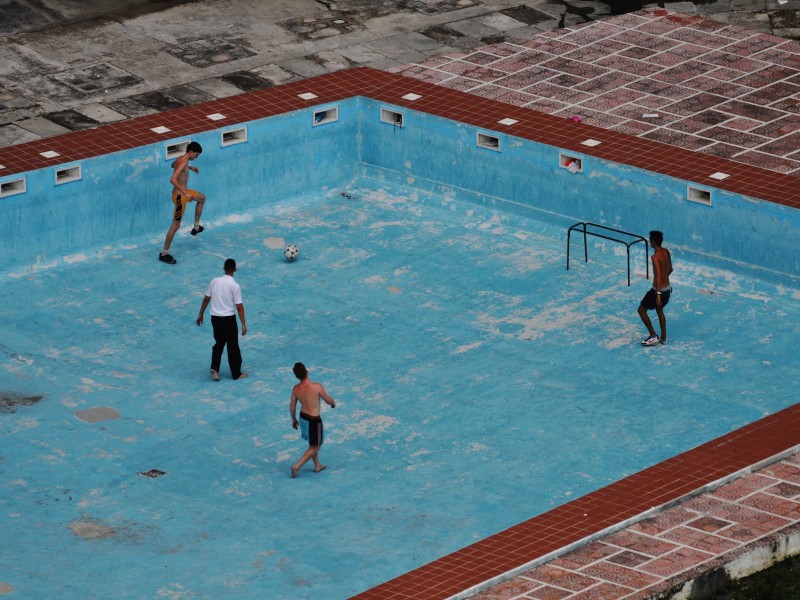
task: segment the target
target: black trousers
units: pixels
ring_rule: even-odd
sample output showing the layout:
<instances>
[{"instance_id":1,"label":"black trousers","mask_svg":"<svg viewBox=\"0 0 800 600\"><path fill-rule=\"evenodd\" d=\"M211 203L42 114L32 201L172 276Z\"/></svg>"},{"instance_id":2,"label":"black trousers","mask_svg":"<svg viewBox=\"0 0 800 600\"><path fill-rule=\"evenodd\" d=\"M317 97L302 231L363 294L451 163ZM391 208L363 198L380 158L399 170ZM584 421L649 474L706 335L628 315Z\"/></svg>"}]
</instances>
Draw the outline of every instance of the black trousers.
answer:
<instances>
[{"instance_id":1,"label":"black trousers","mask_svg":"<svg viewBox=\"0 0 800 600\"><path fill-rule=\"evenodd\" d=\"M211 368L219 373L223 351L227 343L227 350L228 362L232 377L236 380L241 374L241 370L242 358L238 342L238 327L237 318L235 315L223 317L211 315L211 320L215 342L212 348L212 355Z\"/></svg>"}]
</instances>

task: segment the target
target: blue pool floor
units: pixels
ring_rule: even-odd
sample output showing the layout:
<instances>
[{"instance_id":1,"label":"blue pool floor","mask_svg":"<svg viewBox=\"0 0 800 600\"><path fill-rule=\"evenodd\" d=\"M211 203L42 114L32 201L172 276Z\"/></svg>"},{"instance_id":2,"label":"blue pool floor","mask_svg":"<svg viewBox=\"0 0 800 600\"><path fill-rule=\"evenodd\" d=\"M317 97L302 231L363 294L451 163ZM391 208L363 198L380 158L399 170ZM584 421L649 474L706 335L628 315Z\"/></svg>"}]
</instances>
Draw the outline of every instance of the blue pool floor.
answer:
<instances>
[{"instance_id":1,"label":"blue pool floor","mask_svg":"<svg viewBox=\"0 0 800 600\"><path fill-rule=\"evenodd\" d=\"M798 290L701 264L687 251L673 247L675 293L667 309L670 344L644 350L636 307L646 288L643 253L634 254L634 285L626 287L624 253L612 245L591 248L591 262L582 263L580 243L574 240L572 269L565 271L565 230L479 206L417 195L409 190L364 178L346 188L287 201L247 215L214 215L213 198L206 204L206 231L193 239L185 226L172 246L179 264L170 267L156 260L164 232L1 274L3 338L0 344L0 540L0 582L14 589L10 597L37 598L344 598L794 403L800 374L792 349L800 332ZM224 359L221 384L209 380L211 324L194 325L203 293L228 256L238 260L249 334L240 338L248 380L231 382ZM293 481L288 470L305 448L287 414L293 364L301 360L339 403L335 410L323 409L327 437L320 456L329 469L316 475L308 467ZM92 423L78 418L75 412L98 407L114 408L119 418ZM301 258L288 264L281 254L285 242L300 246ZM138 474L152 469L167 473L155 480Z\"/></svg>"}]
</instances>

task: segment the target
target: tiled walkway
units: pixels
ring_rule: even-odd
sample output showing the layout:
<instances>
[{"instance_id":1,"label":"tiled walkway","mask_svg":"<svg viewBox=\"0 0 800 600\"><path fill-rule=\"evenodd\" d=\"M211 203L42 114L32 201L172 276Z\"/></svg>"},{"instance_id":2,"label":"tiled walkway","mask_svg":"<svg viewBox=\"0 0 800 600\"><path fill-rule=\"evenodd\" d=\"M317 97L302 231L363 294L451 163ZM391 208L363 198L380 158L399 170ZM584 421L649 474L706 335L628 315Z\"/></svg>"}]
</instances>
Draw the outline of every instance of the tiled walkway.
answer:
<instances>
[{"instance_id":1,"label":"tiled walkway","mask_svg":"<svg viewBox=\"0 0 800 600\"><path fill-rule=\"evenodd\" d=\"M800 43L699 17L675 14L665 10L646 10L571 28L559 29L514 43L503 43L399 68L395 72L473 94L563 117L576 116L593 125L786 173L800 173Z\"/></svg>"}]
</instances>

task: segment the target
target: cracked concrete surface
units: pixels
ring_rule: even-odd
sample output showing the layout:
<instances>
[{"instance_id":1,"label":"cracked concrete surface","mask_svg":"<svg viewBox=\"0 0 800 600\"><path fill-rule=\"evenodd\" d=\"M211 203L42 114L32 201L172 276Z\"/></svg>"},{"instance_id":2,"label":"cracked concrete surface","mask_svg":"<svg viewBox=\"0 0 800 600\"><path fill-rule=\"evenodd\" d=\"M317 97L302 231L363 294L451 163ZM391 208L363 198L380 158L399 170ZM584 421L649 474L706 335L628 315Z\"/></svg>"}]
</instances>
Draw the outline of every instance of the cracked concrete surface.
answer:
<instances>
[{"instance_id":1,"label":"cracked concrete surface","mask_svg":"<svg viewBox=\"0 0 800 600\"><path fill-rule=\"evenodd\" d=\"M268 2L249 0L102 0L86 3L79 0L20 0L0 3L0 145L10 145L270 86L359 65L385 69L508 40L520 40L542 32L644 8L661 7L688 14L697 14L786 37L800 38L800 0L708 0L645 2L637 0L394 0L272 0Z\"/></svg>"}]
</instances>

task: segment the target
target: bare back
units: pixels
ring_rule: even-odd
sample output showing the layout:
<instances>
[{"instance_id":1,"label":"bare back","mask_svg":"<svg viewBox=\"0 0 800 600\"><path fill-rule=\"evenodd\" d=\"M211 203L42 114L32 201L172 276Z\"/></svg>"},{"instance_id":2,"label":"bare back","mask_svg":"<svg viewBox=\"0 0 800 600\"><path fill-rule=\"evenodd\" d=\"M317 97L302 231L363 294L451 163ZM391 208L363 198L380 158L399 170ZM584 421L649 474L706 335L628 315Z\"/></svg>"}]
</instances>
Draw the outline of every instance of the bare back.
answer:
<instances>
[{"instance_id":1,"label":"bare back","mask_svg":"<svg viewBox=\"0 0 800 600\"><path fill-rule=\"evenodd\" d=\"M319 416L320 412L320 400L324 399L330 403L331 400L321 384L306 379L293 387L292 394L292 398L300 402L302 412L309 416Z\"/></svg>"}]
</instances>

